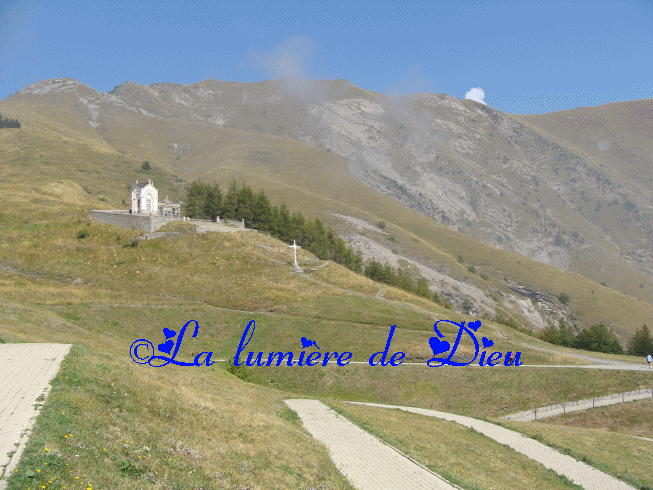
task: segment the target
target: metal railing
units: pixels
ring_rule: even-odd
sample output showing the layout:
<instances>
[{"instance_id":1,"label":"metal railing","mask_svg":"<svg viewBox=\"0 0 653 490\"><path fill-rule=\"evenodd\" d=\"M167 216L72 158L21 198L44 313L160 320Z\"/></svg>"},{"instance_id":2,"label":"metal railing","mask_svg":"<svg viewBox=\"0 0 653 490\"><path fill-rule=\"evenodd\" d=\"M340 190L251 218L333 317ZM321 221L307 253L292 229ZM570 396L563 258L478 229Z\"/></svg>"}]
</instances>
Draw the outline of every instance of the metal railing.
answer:
<instances>
[{"instance_id":1,"label":"metal railing","mask_svg":"<svg viewBox=\"0 0 653 490\"><path fill-rule=\"evenodd\" d=\"M569 413L599 407L639 400L647 398L653 397L653 388L633 391L610 395L577 401L542 407L510 415L501 417L508 420L529 421L537 420L562 414Z\"/></svg>"}]
</instances>

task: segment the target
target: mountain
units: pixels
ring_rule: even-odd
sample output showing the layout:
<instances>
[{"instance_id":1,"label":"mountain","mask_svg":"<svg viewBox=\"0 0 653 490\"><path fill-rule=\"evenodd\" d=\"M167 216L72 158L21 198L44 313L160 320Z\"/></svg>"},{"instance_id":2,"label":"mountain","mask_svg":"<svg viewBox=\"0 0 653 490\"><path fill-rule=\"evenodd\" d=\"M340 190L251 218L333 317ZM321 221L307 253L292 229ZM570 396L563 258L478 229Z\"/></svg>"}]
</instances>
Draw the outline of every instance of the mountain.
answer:
<instances>
[{"instance_id":1,"label":"mountain","mask_svg":"<svg viewBox=\"0 0 653 490\"><path fill-rule=\"evenodd\" d=\"M102 152L118 152L133 160L146 160L183 179L227 182L236 177L303 212L323 218L368 258L375 257L428 278L432 286L459 307L471 297L478 315L496 313L497 305L487 284L465 270L472 264L496 282L491 287L505 296L502 307L512 309L536 326L545 325L547 309L570 319L601 320L589 295L604 288L589 281L551 279L556 273L515 257L510 252L575 273L653 304L653 287L651 182L653 102L649 100L619 103L536 116L509 115L476 102L439 94L415 94L397 99L361 89L344 80L326 81L278 80L247 84L207 80L191 85L126 83L104 94L70 78L37 82L0 102L0 113L20 119L22 125L83 142ZM572 294L573 313L555 299L571 283L579 292ZM428 218L405 212L379 193ZM379 220L388 223L385 231L376 226ZM588 301L574 304L586 292Z\"/></svg>"}]
</instances>

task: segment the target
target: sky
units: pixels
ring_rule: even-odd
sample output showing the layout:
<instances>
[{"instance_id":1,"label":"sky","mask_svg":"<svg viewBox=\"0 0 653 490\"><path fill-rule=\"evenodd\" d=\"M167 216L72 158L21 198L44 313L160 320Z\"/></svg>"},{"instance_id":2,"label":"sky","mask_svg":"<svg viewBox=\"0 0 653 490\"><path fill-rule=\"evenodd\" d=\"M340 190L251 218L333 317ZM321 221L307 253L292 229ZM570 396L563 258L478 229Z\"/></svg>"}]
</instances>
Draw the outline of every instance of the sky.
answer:
<instances>
[{"instance_id":1,"label":"sky","mask_svg":"<svg viewBox=\"0 0 653 490\"><path fill-rule=\"evenodd\" d=\"M364 89L390 95L405 95L418 92L445 93L460 98L471 98L507 113L536 114L619 101L653 98L653 0L573 1L386 1L270 1L114 0L101 2L90 0L0 0L0 100L32 83L46 79L71 77L104 93L129 80L140 84L165 83L192 84L208 78L224 81L255 82L276 78L345 79Z\"/></svg>"}]
</instances>

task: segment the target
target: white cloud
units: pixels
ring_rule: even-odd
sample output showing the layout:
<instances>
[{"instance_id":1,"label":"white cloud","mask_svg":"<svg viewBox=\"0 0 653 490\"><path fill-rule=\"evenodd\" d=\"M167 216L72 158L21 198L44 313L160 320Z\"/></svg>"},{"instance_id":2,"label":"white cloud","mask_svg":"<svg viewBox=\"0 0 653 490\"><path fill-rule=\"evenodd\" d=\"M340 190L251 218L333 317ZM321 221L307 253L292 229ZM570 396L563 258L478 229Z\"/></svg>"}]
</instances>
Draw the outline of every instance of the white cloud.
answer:
<instances>
[{"instance_id":1,"label":"white cloud","mask_svg":"<svg viewBox=\"0 0 653 490\"><path fill-rule=\"evenodd\" d=\"M477 88L471 88L465 95L465 99L468 99L473 100L482 104L486 105L485 100L484 102L485 94L485 93L483 89L479 87L475 87Z\"/></svg>"},{"instance_id":2,"label":"white cloud","mask_svg":"<svg viewBox=\"0 0 653 490\"><path fill-rule=\"evenodd\" d=\"M291 36L270 51L262 53L251 50L248 51L247 58L251 66L256 69L263 72L266 76L272 79L286 79L307 80L311 79L311 66L313 63L318 46L316 41L310 37L298 36Z\"/></svg>"},{"instance_id":3,"label":"white cloud","mask_svg":"<svg viewBox=\"0 0 653 490\"><path fill-rule=\"evenodd\" d=\"M422 68L416 65L398 73L394 82L387 86L385 90L388 95L396 97L400 97L414 93L429 92L433 91L431 81L422 76Z\"/></svg>"}]
</instances>

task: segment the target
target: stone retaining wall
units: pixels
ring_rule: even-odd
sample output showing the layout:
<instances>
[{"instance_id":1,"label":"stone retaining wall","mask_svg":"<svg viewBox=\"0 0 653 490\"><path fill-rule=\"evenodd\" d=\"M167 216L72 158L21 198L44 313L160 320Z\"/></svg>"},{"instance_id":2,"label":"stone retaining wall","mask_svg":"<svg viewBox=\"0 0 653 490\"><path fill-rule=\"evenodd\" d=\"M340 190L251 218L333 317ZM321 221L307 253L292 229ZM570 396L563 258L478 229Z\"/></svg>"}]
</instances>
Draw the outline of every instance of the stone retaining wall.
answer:
<instances>
[{"instance_id":1,"label":"stone retaining wall","mask_svg":"<svg viewBox=\"0 0 653 490\"><path fill-rule=\"evenodd\" d=\"M104 223L127 228L133 228L152 233L164 225L169 222L180 219L176 217L163 217L159 215L131 214L127 211L123 210L92 210L91 215L92 218Z\"/></svg>"}]
</instances>

